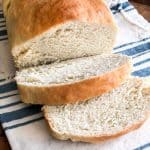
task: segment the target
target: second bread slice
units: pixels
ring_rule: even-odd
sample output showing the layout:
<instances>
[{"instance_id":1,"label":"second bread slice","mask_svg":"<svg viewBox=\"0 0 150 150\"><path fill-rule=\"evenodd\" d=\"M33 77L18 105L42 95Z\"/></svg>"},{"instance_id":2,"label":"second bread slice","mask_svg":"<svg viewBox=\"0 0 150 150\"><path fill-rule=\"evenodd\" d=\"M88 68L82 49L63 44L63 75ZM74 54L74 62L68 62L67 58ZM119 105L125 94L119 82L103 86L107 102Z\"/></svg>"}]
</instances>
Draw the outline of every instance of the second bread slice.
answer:
<instances>
[{"instance_id":1,"label":"second bread slice","mask_svg":"<svg viewBox=\"0 0 150 150\"><path fill-rule=\"evenodd\" d=\"M73 141L81 141L85 142L96 143L115 138L125 134L138 128L147 120L150 111L148 107L150 103L149 96L142 92L143 84L142 80L136 78L132 78L127 80L127 81L117 88L109 92L102 95L89 100L89 101L72 104L57 106L44 106L43 109L45 118L47 121L50 128L51 133L54 137L58 139L65 140L71 139Z\"/></svg>"},{"instance_id":2,"label":"second bread slice","mask_svg":"<svg viewBox=\"0 0 150 150\"><path fill-rule=\"evenodd\" d=\"M78 101L84 101L88 99L102 94L108 92L117 87L126 80L131 72L131 62L129 57L121 55L111 54L113 55L100 55L94 56L75 59L70 60L61 62L62 63L57 63L35 67L28 68L21 71L17 73L16 78L21 97L22 100L27 103L39 104L56 105L71 103L74 103Z\"/></svg>"}]
</instances>

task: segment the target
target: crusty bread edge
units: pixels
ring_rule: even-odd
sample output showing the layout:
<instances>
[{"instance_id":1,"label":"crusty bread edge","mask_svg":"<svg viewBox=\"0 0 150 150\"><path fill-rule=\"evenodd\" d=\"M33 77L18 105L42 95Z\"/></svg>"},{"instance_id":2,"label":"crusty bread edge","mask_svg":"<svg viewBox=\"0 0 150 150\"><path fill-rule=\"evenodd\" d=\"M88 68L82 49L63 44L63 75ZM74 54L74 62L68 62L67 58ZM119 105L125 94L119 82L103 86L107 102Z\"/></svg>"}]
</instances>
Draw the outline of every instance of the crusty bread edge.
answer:
<instances>
[{"instance_id":1,"label":"crusty bread edge","mask_svg":"<svg viewBox=\"0 0 150 150\"><path fill-rule=\"evenodd\" d=\"M18 88L21 98L22 101L26 103L38 104L55 105L74 103L87 100L96 96L99 96L112 90L122 84L130 75L132 68L131 62L129 58L129 60L121 66L115 69L100 76L96 77L92 77L92 78L69 84L67 84L56 86L33 86L25 85L18 83Z\"/></svg>"},{"instance_id":2,"label":"crusty bread edge","mask_svg":"<svg viewBox=\"0 0 150 150\"><path fill-rule=\"evenodd\" d=\"M149 111L149 116L150 114L150 77L144 77L143 80L143 85L142 94L145 98L146 99L147 107L146 109Z\"/></svg>"},{"instance_id":3,"label":"crusty bread edge","mask_svg":"<svg viewBox=\"0 0 150 150\"><path fill-rule=\"evenodd\" d=\"M52 122L49 119L48 121L48 117L47 112L45 108L42 108L47 125L48 124L51 135L57 139L62 140L67 140L69 139L73 141L73 142L78 141L86 142L91 143L98 143L103 142L108 140L112 140L116 138L126 134L137 129L141 127L144 123L150 116L150 110L146 110L145 113L145 118L142 120L141 120L134 124L119 132L114 134L104 135L94 136L88 137L90 136L76 136L69 134L71 135L63 134L63 135L57 131L56 131L54 126ZM150 87L144 86L143 84L143 88L141 92L142 92L143 98L146 98L147 96L147 92L145 94L145 90L147 91L149 89L150 91Z\"/></svg>"},{"instance_id":4,"label":"crusty bread edge","mask_svg":"<svg viewBox=\"0 0 150 150\"><path fill-rule=\"evenodd\" d=\"M4 13L6 17L7 23L11 24L11 22L15 20L15 22L12 26L8 32L12 32L12 36L15 31L13 26L16 26L17 31L21 31L19 35L19 37L24 37L22 38L18 38L18 36L14 36L15 39L16 37L16 42L11 43L13 49L12 51L16 53L17 49L15 49L15 47L22 44L46 31L52 27L73 20L78 20L82 22L87 22L95 24L102 24L111 26L115 28L116 28L116 25L115 20L112 14L105 1L101 0L89 1L87 4L84 0L83 3L82 3L78 1L64 1L63 4L58 1L54 3L53 1L53 5L48 5L49 1L46 1L47 7L43 7L43 4L41 3L38 4L34 2L35 3L28 3L27 1L23 3L18 3L15 1L7 0L3 0L3 8L5 13ZM26 5L26 9L22 12L22 17L17 17L17 20L15 16L19 16L19 11L15 8L20 8L24 6L22 5ZM34 32L32 32L28 29L29 28L32 28L33 24L34 26L34 21L30 21L34 19L36 17L37 26L34 28ZM40 12L35 9L31 10L31 6L35 8L40 8ZM8 11L10 3L14 3L10 5L14 6L10 8L10 14ZM26 28L25 27L23 31L22 30L22 26L27 25L28 24L28 28ZM79 10L83 8L87 8L81 13ZM71 4L75 5L77 7L71 7L72 5ZM15 14L11 13L11 11L15 11ZM66 4L69 8L70 9L66 9ZM60 9L62 11L54 11ZM29 15L28 11L30 11ZM23 25L22 23L23 21L24 23ZM25 16L28 15L28 17ZM21 26L20 25L21 22Z\"/></svg>"},{"instance_id":5,"label":"crusty bread edge","mask_svg":"<svg viewBox=\"0 0 150 150\"><path fill-rule=\"evenodd\" d=\"M150 96L150 77L146 77L142 78L143 80L143 88L142 92L145 96L146 95Z\"/></svg>"},{"instance_id":6,"label":"crusty bread edge","mask_svg":"<svg viewBox=\"0 0 150 150\"><path fill-rule=\"evenodd\" d=\"M94 77L89 79L83 80L79 82L75 82L70 84L66 84L57 86L31 86L20 84L18 84L18 88L21 98L22 101L26 103L40 104L53 105L58 105L65 104L74 103L87 100L96 96L100 96L101 94L106 93L112 90L117 87L125 81L129 76L130 75L132 66L130 61L127 62L121 66L113 70L98 77Z\"/></svg>"},{"instance_id":7,"label":"crusty bread edge","mask_svg":"<svg viewBox=\"0 0 150 150\"><path fill-rule=\"evenodd\" d=\"M10 4L10 0L1 0L2 8L3 8L4 16L6 17L8 9L8 7Z\"/></svg>"},{"instance_id":8,"label":"crusty bread edge","mask_svg":"<svg viewBox=\"0 0 150 150\"><path fill-rule=\"evenodd\" d=\"M107 134L95 136L79 136L68 134L62 134L55 130L55 128L53 124L50 120L48 120L47 112L46 112L44 108L43 110L45 119L47 124L48 124L51 135L55 138L61 140L69 140L69 139L74 142L80 142L78 141L83 142L92 143L94 144L104 142L108 140L112 140L128 133L137 129L141 127L148 118L148 114L146 112L145 118L132 125L117 133L113 134Z\"/></svg>"},{"instance_id":9,"label":"crusty bread edge","mask_svg":"<svg viewBox=\"0 0 150 150\"><path fill-rule=\"evenodd\" d=\"M69 139L75 142L76 141L81 141L83 142L94 143L92 144L96 143L105 142L103 141L111 140L126 134L137 129L141 127L144 123L150 116L150 110L145 109L145 117L141 120L130 126L129 126L123 130L117 133L113 134L94 136L77 136L69 134L65 134L59 133L56 129L55 131L55 127L52 122L52 121L47 118L49 118L48 115L46 108L43 107L42 109L44 114L45 119L48 125L52 136L56 138L56 139L63 140L67 140ZM145 94L145 89L146 91L150 89L150 87L149 86L145 86L145 84L142 84L142 89L141 91L144 99L145 98L146 100L147 95L147 91ZM145 79L141 80L145 82Z\"/></svg>"}]
</instances>

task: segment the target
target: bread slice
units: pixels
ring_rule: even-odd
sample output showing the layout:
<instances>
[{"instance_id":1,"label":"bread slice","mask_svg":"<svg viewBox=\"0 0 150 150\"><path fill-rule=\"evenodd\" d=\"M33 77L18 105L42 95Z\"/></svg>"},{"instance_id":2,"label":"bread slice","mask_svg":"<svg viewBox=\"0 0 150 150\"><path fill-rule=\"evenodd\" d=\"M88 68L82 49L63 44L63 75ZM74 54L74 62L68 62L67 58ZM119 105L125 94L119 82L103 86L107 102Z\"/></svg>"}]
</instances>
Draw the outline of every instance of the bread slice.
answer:
<instances>
[{"instance_id":1,"label":"bread slice","mask_svg":"<svg viewBox=\"0 0 150 150\"><path fill-rule=\"evenodd\" d=\"M116 38L117 28L115 22L111 13L109 9L103 0L38 0L12 0L3 0L3 9L5 14L7 27L8 31L9 40L11 45L12 53L17 67L20 68L47 63L74 58L93 55L105 53L111 53Z\"/></svg>"},{"instance_id":2,"label":"bread slice","mask_svg":"<svg viewBox=\"0 0 150 150\"><path fill-rule=\"evenodd\" d=\"M102 94L107 92L120 85L129 75L131 71L131 61L128 56L118 55L113 54L111 55L100 55L81 58L64 61L60 63L57 63L24 69L16 73L16 79L21 98L25 103L42 104L53 105L57 105L70 103L74 103L78 101L83 101L88 99Z\"/></svg>"},{"instance_id":3,"label":"bread slice","mask_svg":"<svg viewBox=\"0 0 150 150\"><path fill-rule=\"evenodd\" d=\"M93 143L96 143L110 139L112 139L120 136L138 128L142 125L147 118L147 113L146 106L147 104L144 97L143 97L141 92L142 86L142 80L134 78L128 80L119 87L115 89L111 92L104 94L101 96L91 99L88 101L74 104L70 104L58 106L44 106L43 109L45 118L47 121L51 132L54 137L58 139L65 140L70 139L73 141L81 141Z\"/></svg>"}]
</instances>

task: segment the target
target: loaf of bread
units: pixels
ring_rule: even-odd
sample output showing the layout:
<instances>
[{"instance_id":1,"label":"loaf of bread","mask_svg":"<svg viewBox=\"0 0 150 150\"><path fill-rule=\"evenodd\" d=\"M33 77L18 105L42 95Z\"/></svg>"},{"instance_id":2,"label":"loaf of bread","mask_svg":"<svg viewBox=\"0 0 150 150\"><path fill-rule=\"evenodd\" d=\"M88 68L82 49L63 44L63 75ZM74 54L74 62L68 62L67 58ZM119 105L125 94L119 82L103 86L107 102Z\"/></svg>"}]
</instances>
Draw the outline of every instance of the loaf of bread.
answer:
<instances>
[{"instance_id":1,"label":"loaf of bread","mask_svg":"<svg viewBox=\"0 0 150 150\"><path fill-rule=\"evenodd\" d=\"M65 140L79 141L95 143L118 137L138 128L142 125L149 115L150 109L150 88L145 79L145 83L139 78L129 78L132 68L131 59L127 56L112 54L112 49L116 38L117 28L111 12L103 0L3 0L3 8L7 26L9 41L16 66L19 70L16 74L16 78L18 89L20 93L21 100L26 103L37 104L44 104L43 111L51 131L52 135L58 139Z\"/></svg>"},{"instance_id":2,"label":"loaf of bread","mask_svg":"<svg viewBox=\"0 0 150 150\"><path fill-rule=\"evenodd\" d=\"M103 0L3 0L3 8L6 19L8 34L13 56L17 67L20 68L39 65L53 62L63 60L80 57L87 56L95 55L105 53L111 53L114 43L116 35L117 30L115 22L109 9Z\"/></svg>"},{"instance_id":3,"label":"loaf of bread","mask_svg":"<svg viewBox=\"0 0 150 150\"><path fill-rule=\"evenodd\" d=\"M119 87L110 92L98 97L91 99L87 101L74 104L70 104L58 106L44 106L43 108L44 114L50 128L51 133L55 138L63 140L71 139L73 141L81 141L93 143L97 143L103 141L115 138L134 130L140 127L148 117L150 110L146 109L149 104L144 94L143 96L141 91L143 87L141 79L133 78L128 80Z\"/></svg>"},{"instance_id":4,"label":"loaf of bread","mask_svg":"<svg viewBox=\"0 0 150 150\"><path fill-rule=\"evenodd\" d=\"M19 71L16 75L16 79L21 98L25 103L42 104L53 105L57 105L70 103L74 103L78 101L83 101L110 91L114 88L118 87L119 85L127 79L131 72L132 65L131 64L131 59L127 56L120 55L116 54L109 55L99 55L80 58L64 61L60 63L55 63L47 65L44 65L36 67L32 67Z\"/></svg>"}]
</instances>

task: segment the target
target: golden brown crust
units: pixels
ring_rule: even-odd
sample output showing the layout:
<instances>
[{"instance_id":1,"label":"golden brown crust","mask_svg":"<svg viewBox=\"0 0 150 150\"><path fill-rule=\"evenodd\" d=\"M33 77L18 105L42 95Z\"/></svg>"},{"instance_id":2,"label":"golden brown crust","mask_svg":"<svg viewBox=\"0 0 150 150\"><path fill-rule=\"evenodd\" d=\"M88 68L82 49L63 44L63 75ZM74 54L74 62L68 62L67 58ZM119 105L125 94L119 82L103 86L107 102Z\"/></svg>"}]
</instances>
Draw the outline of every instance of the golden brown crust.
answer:
<instances>
[{"instance_id":1,"label":"golden brown crust","mask_svg":"<svg viewBox=\"0 0 150 150\"><path fill-rule=\"evenodd\" d=\"M80 101L84 101L96 96L100 96L101 94L106 93L117 87L127 79L131 72L131 65L129 61L118 68L110 72L104 74L98 77L94 77L90 79L84 80L78 82L56 86L30 86L26 85L18 84L18 89L20 93L21 99L23 102L28 103L38 104L55 105L59 105L63 104L79 102Z\"/></svg>"},{"instance_id":2,"label":"golden brown crust","mask_svg":"<svg viewBox=\"0 0 150 150\"><path fill-rule=\"evenodd\" d=\"M142 92L143 97L147 100L146 101L145 103L147 103L147 108L146 106L147 110L147 113L149 117L150 115L150 78L143 78L144 83L143 87Z\"/></svg>"},{"instance_id":3,"label":"golden brown crust","mask_svg":"<svg viewBox=\"0 0 150 150\"><path fill-rule=\"evenodd\" d=\"M6 11L9 5L10 1L11 0L2 0L1 4L2 2L2 4L4 16L6 16Z\"/></svg>"},{"instance_id":4,"label":"golden brown crust","mask_svg":"<svg viewBox=\"0 0 150 150\"><path fill-rule=\"evenodd\" d=\"M64 23L71 20L77 20L85 22L100 24L106 24L111 26L115 26L111 13L107 7L103 0L43 0L45 1L39 0L3 0L3 8L5 13L8 31L10 43L11 43L11 47L13 48L26 41L40 34L54 26L57 25Z\"/></svg>"},{"instance_id":5,"label":"golden brown crust","mask_svg":"<svg viewBox=\"0 0 150 150\"><path fill-rule=\"evenodd\" d=\"M67 140L70 139L75 142L75 141L79 141L91 143L95 144L98 143L103 142L109 140L111 140L126 134L137 129L141 127L147 119L148 118L145 114L145 118L142 120L134 124L119 132L114 134L103 135L93 136L79 136L64 134L59 133L55 130L54 126L50 120L48 120L48 118L47 114L45 110L42 111L44 111L44 115L47 123L49 127L51 135L57 139L63 140Z\"/></svg>"},{"instance_id":6,"label":"golden brown crust","mask_svg":"<svg viewBox=\"0 0 150 150\"><path fill-rule=\"evenodd\" d=\"M143 94L150 97L150 77L147 77L143 78L143 84L144 82L142 93Z\"/></svg>"}]
</instances>

